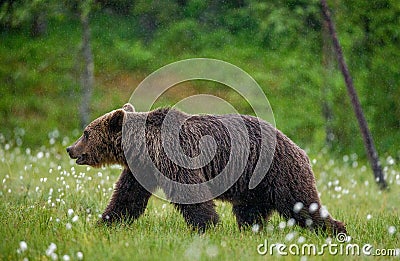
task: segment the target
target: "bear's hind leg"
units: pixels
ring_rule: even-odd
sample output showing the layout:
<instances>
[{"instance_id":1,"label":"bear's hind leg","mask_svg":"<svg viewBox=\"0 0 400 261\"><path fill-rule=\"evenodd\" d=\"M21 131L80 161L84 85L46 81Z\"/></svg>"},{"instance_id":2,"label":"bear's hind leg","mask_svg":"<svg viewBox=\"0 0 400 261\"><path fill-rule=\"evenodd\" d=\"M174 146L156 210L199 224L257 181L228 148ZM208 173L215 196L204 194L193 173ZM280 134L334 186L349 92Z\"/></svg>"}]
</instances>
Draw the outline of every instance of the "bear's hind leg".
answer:
<instances>
[{"instance_id":1,"label":"bear's hind leg","mask_svg":"<svg viewBox=\"0 0 400 261\"><path fill-rule=\"evenodd\" d=\"M233 205L233 206L232 210L236 218L237 223L240 229L241 229L248 226L252 226L256 224L260 226L261 227L264 221L262 220L267 221L269 217L272 212L272 209L266 206L260 205Z\"/></svg>"},{"instance_id":2,"label":"bear's hind leg","mask_svg":"<svg viewBox=\"0 0 400 261\"><path fill-rule=\"evenodd\" d=\"M293 218L300 227L309 228L313 230L321 230L330 234L335 235L339 233L343 233L347 234L346 228L344 223L336 220L331 217L330 214L321 209L322 208L318 198L313 197L316 202L312 202L309 200L303 200L303 202L299 200L292 200L292 208L290 209L286 204L282 204L278 203L277 208L278 212L284 217L288 219Z\"/></svg>"},{"instance_id":3,"label":"bear's hind leg","mask_svg":"<svg viewBox=\"0 0 400 261\"><path fill-rule=\"evenodd\" d=\"M310 228L314 230L321 230L328 233L332 235L337 235L338 233L342 233L347 234L347 231L343 222L335 220L326 210L322 210L321 204L319 203L313 203L305 205L303 209L299 211L294 211L293 218L297 221L300 226Z\"/></svg>"},{"instance_id":4,"label":"bear's hind leg","mask_svg":"<svg viewBox=\"0 0 400 261\"><path fill-rule=\"evenodd\" d=\"M211 201L201 203L193 204L174 204L175 206L180 212L183 216L187 224L194 228L199 230L200 232L204 232L208 225L214 225L218 223L219 219L217 212L215 210L215 204Z\"/></svg>"},{"instance_id":5,"label":"bear's hind leg","mask_svg":"<svg viewBox=\"0 0 400 261\"><path fill-rule=\"evenodd\" d=\"M147 205L149 199L152 194L144 188L138 183L129 169L125 168L122 172L117 183L111 199L107 207L102 215L101 221L105 223L110 224L116 221L125 219L131 221L135 220L143 214Z\"/></svg>"}]
</instances>

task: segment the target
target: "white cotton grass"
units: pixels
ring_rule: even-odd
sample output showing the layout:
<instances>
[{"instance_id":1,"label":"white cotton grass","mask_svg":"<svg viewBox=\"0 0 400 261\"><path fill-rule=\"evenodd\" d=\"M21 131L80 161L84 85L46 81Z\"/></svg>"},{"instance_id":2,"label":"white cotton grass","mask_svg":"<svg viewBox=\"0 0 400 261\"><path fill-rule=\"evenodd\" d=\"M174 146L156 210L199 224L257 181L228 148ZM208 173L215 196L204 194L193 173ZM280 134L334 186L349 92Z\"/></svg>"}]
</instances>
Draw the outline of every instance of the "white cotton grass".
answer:
<instances>
[{"instance_id":1,"label":"white cotton grass","mask_svg":"<svg viewBox=\"0 0 400 261\"><path fill-rule=\"evenodd\" d=\"M309 207L309 213L313 214L314 213L318 210L318 204L316 203L311 203Z\"/></svg>"},{"instance_id":2,"label":"white cotton grass","mask_svg":"<svg viewBox=\"0 0 400 261\"><path fill-rule=\"evenodd\" d=\"M323 206L320 208L320 212L319 210L321 218L325 219L326 218L329 216L329 213L327 209L325 209L327 208Z\"/></svg>"},{"instance_id":3,"label":"white cotton grass","mask_svg":"<svg viewBox=\"0 0 400 261\"><path fill-rule=\"evenodd\" d=\"M285 229L286 225L286 222L285 221L281 221L279 224L279 228L282 230Z\"/></svg>"},{"instance_id":4,"label":"white cotton grass","mask_svg":"<svg viewBox=\"0 0 400 261\"><path fill-rule=\"evenodd\" d=\"M287 226L290 227L294 226L296 222L294 218L290 218L287 222Z\"/></svg>"},{"instance_id":5,"label":"white cotton grass","mask_svg":"<svg viewBox=\"0 0 400 261\"><path fill-rule=\"evenodd\" d=\"M21 253L26 251L28 248L28 246L26 242L24 241L20 241L19 246L18 252L22 252Z\"/></svg>"},{"instance_id":6,"label":"white cotton grass","mask_svg":"<svg viewBox=\"0 0 400 261\"><path fill-rule=\"evenodd\" d=\"M50 256L51 259L55 261L56 260L58 260L58 256L57 253L52 253Z\"/></svg>"},{"instance_id":7,"label":"white cotton grass","mask_svg":"<svg viewBox=\"0 0 400 261\"><path fill-rule=\"evenodd\" d=\"M396 230L395 226L389 226L388 231L389 234L392 235L396 232Z\"/></svg>"},{"instance_id":8,"label":"white cotton grass","mask_svg":"<svg viewBox=\"0 0 400 261\"><path fill-rule=\"evenodd\" d=\"M305 242L306 238L305 240L305 237L301 236L297 239L297 243L301 244Z\"/></svg>"},{"instance_id":9,"label":"white cotton grass","mask_svg":"<svg viewBox=\"0 0 400 261\"><path fill-rule=\"evenodd\" d=\"M208 245L205 250L207 256L211 258L216 258L214 257L218 256L219 250L217 246L215 245Z\"/></svg>"},{"instance_id":10,"label":"white cotton grass","mask_svg":"<svg viewBox=\"0 0 400 261\"><path fill-rule=\"evenodd\" d=\"M260 225L258 224L254 224L252 227L252 232L254 233L258 233L260 229Z\"/></svg>"},{"instance_id":11,"label":"white cotton grass","mask_svg":"<svg viewBox=\"0 0 400 261\"><path fill-rule=\"evenodd\" d=\"M289 242L293 240L295 238L296 234L296 232L290 232L292 233L288 233L285 237L285 241Z\"/></svg>"},{"instance_id":12,"label":"white cotton grass","mask_svg":"<svg viewBox=\"0 0 400 261\"><path fill-rule=\"evenodd\" d=\"M298 213L303 209L304 205L302 202L298 202L294 205L293 210L295 213Z\"/></svg>"},{"instance_id":13,"label":"white cotton grass","mask_svg":"<svg viewBox=\"0 0 400 261\"><path fill-rule=\"evenodd\" d=\"M75 223L76 222L80 219L79 218L76 214L72 219L71 221Z\"/></svg>"},{"instance_id":14,"label":"white cotton grass","mask_svg":"<svg viewBox=\"0 0 400 261\"><path fill-rule=\"evenodd\" d=\"M51 244L50 242L50 244L46 251L46 256L51 257L52 257L57 248L56 244L52 242Z\"/></svg>"}]
</instances>

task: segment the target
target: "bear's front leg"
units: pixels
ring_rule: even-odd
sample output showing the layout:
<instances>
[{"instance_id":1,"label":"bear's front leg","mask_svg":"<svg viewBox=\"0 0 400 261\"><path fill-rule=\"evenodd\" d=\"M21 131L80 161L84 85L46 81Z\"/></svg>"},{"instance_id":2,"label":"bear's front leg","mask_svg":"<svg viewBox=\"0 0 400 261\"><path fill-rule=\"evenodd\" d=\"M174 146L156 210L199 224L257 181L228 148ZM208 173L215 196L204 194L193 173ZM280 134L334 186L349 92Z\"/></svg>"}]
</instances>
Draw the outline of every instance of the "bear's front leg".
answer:
<instances>
[{"instance_id":1,"label":"bear's front leg","mask_svg":"<svg viewBox=\"0 0 400 261\"><path fill-rule=\"evenodd\" d=\"M135 178L129 168L125 168L122 172L117 183L110 202L102 215L101 223L102 222L109 224L115 221L126 220L132 221L136 219L142 215L145 210L149 199L151 195L151 193L141 186Z\"/></svg>"},{"instance_id":2,"label":"bear's front leg","mask_svg":"<svg viewBox=\"0 0 400 261\"><path fill-rule=\"evenodd\" d=\"M187 224L194 228L199 230L199 232L204 232L208 225L214 225L218 223L219 219L217 212L215 210L215 204L211 201L195 204L175 204L175 207L180 211L184 218Z\"/></svg>"},{"instance_id":3,"label":"bear's front leg","mask_svg":"<svg viewBox=\"0 0 400 261\"><path fill-rule=\"evenodd\" d=\"M267 220L272 211L272 209L267 206L259 205L235 205L234 203L232 210L236 218L237 223L240 229L242 229L249 226L257 225L262 226L263 222Z\"/></svg>"}]
</instances>

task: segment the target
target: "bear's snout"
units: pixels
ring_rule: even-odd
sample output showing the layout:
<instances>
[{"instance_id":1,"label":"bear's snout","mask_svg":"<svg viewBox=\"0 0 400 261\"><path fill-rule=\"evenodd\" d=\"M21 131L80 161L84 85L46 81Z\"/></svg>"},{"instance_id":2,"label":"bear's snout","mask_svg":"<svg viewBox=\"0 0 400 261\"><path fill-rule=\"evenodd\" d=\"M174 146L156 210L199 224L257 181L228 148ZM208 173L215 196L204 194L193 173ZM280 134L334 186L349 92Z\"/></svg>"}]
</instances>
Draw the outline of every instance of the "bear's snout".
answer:
<instances>
[{"instance_id":1,"label":"bear's snout","mask_svg":"<svg viewBox=\"0 0 400 261\"><path fill-rule=\"evenodd\" d=\"M71 159L77 159L79 157L75 151L73 146L70 146L66 148L66 150L69 155Z\"/></svg>"},{"instance_id":2,"label":"bear's snout","mask_svg":"<svg viewBox=\"0 0 400 261\"><path fill-rule=\"evenodd\" d=\"M66 150L69 155L71 159L76 159L76 163L79 165L89 164L87 162L87 155L84 153L82 153L78 152L76 148L75 148L74 145L67 147Z\"/></svg>"}]
</instances>

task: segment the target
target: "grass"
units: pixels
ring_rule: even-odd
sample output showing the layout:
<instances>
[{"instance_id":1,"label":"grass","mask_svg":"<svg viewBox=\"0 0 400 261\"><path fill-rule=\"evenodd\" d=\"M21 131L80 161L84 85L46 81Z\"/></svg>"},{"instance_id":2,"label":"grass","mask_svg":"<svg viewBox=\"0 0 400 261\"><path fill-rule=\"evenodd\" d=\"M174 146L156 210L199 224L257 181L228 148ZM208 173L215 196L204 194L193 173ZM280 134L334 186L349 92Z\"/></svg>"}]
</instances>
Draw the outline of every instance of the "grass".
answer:
<instances>
[{"instance_id":1,"label":"grass","mask_svg":"<svg viewBox=\"0 0 400 261\"><path fill-rule=\"evenodd\" d=\"M333 243L338 243L335 239L323 234L319 234L288 224L276 214L260 231L254 231L250 228L244 232L238 230L229 204L218 202L217 207L221 217L221 222L201 236L188 229L183 219L168 202L152 197L143 216L131 224L119 224L111 227L97 226L96 222L109 200L120 171L119 167L114 166L102 169L77 166L65 153L64 148L71 141L67 138L58 137L52 146L33 150L8 145L4 139L0 139L0 235L2 239L0 245L0 260L56 260L139 260L262 260L269 258L269 254L262 256L257 253L257 247L267 240L269 245L278 243L303 245L310 244L321 246L329 240ZM330 158L324 151L311 156L323 203L334 217L346 222L351 239L350 243L361 245L370 244L375 249L400 249L400 221L399 216L400 169L391 157L384 161L386 175L391 190L380 192L374 183L368 167L357 161L356 155L346 156L339 160ZM326 250L323 258L330 260L342 260L344 256L332 255ZM287 259L298 260L300 256L288 255ZM320 257L305 256L301 259L313 260ZM278 256L276 248L273 256ZM355 255L348 259L357 259Z\"/></svg>"}]
</instances>

